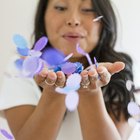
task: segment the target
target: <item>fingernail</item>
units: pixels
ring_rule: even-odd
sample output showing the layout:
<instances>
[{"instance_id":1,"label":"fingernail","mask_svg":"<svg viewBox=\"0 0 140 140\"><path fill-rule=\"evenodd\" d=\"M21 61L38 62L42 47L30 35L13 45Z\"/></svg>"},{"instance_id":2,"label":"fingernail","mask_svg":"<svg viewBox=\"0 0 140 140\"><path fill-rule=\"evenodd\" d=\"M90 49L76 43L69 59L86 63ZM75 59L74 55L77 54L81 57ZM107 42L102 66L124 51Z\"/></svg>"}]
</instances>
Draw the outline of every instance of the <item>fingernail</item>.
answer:
<instances>
[{"instance_id":1,"label":"fingernail","mask_svg":"<svg viewBox=\"0 0 140 140\"><path fill-rule=\"evenodd\" d=\"M52 73L48 75L49 78L53 80L57 79L56 78L56 76Z\"/></svg>"},{"instance_id":2,"label":"fingernail","mask_svg":"<svg viewBox=\"0 0 140 140\"><path fill-rule=\"evenodd\" d=\"M58 73L57 76L60 80L62 78L62 74L60 73Z\"/></svg>"},{"instance_id":3,"label":"fingernail","mask_svg":"<svg viewBox=\"0 0 140 140\"><path fill-rule=\"evenodd\" d=\"M106 71L103 69L102 69L97 72L101 74L102 74Z\"/></svg>"},{"instance_id":4,"label":"fingernail","mask_svg":"<svg viewBox=\"0 0 140 140\"><path fill-rule=\"evenodd\" d=\"M62 79L62 75L58 75L58 78L61 79Z\"/></svg>"},{"instance_id":5,"label":"fingernail","mask_svg":"<svg viewBox=\"0 0 140 140\"><path fill-rule=\"evenodd\" d=\"M87 74L83 74L83 77L86 78L89 76Z\"/></svg>"},{"instance_id":6,"label":"fingernail","mask_svg":"<svg viewBox=\"0 0 140 140\"><path fill-rule=\"evenodd\" d=\"M90 71L87 73L91 76L95 76L96 75L95 71L91 70L93 71Z\"/></svg>"},{"instance_id":7,"label":"fingernail","mask_svg":"<svg viewBox=\"0 0 140 140\"><path fill-rule=\"evenodd\" d=\"M46 74L44 73L40 73L38 74L42 77L46 77L47 76L47 72Z\"/></svg>"}]
</instances>

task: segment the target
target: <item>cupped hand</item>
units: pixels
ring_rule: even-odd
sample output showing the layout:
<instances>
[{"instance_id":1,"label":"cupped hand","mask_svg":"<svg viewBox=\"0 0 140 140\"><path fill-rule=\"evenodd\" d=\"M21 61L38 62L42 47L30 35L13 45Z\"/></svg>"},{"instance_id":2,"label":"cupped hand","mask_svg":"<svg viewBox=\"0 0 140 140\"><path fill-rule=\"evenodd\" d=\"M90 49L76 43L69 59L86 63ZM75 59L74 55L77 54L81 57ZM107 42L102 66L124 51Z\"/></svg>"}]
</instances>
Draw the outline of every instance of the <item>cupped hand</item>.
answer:
<instances>
[{"instance_id":1,"label":"cupped hand","mask_svg":"<svg viewBox=\"0 0 140 140\"><path fill-rule=\"evenodd\" d=\"M61 71L56 72L56 73L50 70L44 69L40 72L40 73L35 76L35 80L38 85L43 88L43 92L47 93L48 95L52 95L52 93L56 93L55 88L59 86L60 87L64 87L66 80L66 78L63 72ZM57 94L53 94L55 95L59 95L58 92Z\"/></svg>"},{"instance_id":2,"label":"cupped hand","mask_svg":"<svg viewBox=\"0 0 140 140\"><path fill-rule=\"evenodd\" d=\"M111 63L105 62L107 63L99 63L97 68L93 65L87 68L81 72L82 79L81 83L81 87L79 91L80 92L89 92L91 93L104 86L108 84L110 81L112 75L119 72L124 69L125 65L123 62L119 62Z\"/></svg>"}]
</instances>

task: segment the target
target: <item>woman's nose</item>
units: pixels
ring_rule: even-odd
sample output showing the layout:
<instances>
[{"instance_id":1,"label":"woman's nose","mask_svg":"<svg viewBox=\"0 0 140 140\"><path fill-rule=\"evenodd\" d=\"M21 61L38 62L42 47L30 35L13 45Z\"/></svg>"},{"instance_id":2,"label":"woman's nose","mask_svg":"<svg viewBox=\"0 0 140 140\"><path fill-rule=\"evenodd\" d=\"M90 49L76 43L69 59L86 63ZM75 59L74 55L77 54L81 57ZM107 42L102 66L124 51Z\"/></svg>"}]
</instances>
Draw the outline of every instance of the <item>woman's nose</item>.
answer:
<instances>
[{"instance_id":1,"label":"woman's nose","mask_svg":"<svg viewBox=\"0 0 140 140\"><path fill-rule=\"evenodd\" d=\"M69 17L68 15L66 23L68 26L74 27L79 26L81 24L80 17L78 14L73 14L75 13L71 14Z\"/></svg>"},{"instance_id":2,"label":"woman's nose","mask_svg":"<svg viewBox=\"0 0 140 140\"><path fill-rule=\"evenodd\" d=\"M80 23L81 22L77 21L72 20L74 21L70 20L68 22L67 20L67 25L73 27L81 25L80 24Z\"/></svg>"}]
</instances>

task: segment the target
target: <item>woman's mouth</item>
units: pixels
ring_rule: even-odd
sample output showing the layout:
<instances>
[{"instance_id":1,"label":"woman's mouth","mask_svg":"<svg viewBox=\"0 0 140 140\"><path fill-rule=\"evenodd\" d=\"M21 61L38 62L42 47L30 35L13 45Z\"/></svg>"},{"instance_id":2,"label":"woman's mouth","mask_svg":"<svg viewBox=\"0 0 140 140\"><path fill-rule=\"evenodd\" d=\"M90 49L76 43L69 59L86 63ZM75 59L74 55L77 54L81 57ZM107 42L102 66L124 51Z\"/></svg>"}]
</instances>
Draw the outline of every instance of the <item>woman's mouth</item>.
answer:
<instances>
[{"instance_id":1,"label":"woman's mouth","mask_svg":"<svg viewBox=\"0 0 140 140\"><path fill-rule=\"evenodd\" d=\"M80 41L80 40L84 38L84 36L80 34L76 33L66 33L68 34L64 34L63 37L65 40L72 42L76 42L76 43Z\"/></svg>"}]
</instances>

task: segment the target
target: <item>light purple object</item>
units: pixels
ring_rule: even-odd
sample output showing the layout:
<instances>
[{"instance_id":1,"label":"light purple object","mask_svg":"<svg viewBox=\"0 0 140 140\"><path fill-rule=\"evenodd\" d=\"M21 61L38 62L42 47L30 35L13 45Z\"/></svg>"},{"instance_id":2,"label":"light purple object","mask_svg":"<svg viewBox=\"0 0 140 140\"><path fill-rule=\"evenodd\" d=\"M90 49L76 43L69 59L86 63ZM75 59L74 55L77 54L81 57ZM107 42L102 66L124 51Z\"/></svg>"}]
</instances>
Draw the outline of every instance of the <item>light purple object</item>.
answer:
<instances>
[{"instance_id":1,"label":"light purple object","mask_svg":"<svg viewBox=\"0 0 140 140\"><path fill-rule=\"evenodd\" d=\"M61 69L65 74L69 75L73 73L74 73L74 72L76 69L76 65L75 64L70 62L66 62L66 63L62 65Z\"/></svg>"},{"instance_id":2,"label":"light purple object","mask_svg":"<svg viewBox=\"0 0 140 140\"><path fill-rule=\"evenodd\" d=\"M51 48L48 48L44 50L43 51L41 58L47 62L47 64L48 64L52 67L62 64L64 61L65 55L61 52L58 50L54 48L50 47Z\"/></svg>"},{"instance_id":3,"label":"light purple object","mask_svg":"<svg viewBox=\"0 0 140 140\"><path fill-rule=\"evenodd\" d=\"M94 59L95 67L98 68L98 63L96 57L94 57Z\"/></svg>"},{"instance_id":4,"label":"light purple object","mask_svg":"<svg viewBox=\"0 0 140 140\"><path fill-rule=\"evenodd\" d=\"M79 44L77 44L76 47L76 49L78 53L83 55L86 56L87 59L89 63L89 65L92 65L93 64L90 57L88 53L87 53L81 48Z\"/></svg>"},{"instance_id":5,"label":"light purple object","mask_svg":"<svg viewBox=\"0 0 140 140\"><path fill-rule=\"evenodd\" d=\"M80 85L81 79L82 79L80 74L76 73L72 74L68 77L68 78L66 82L66 86L63 88L57 87L55 90L60 93L62 94L66 94L66 96L69 92L73 91L77 91L80 87Z\"/></svg>"},{"instance_id":6,"label":"light purple object","mask_svg":"<svg viewBox=\"0 0 140 140\"><path fill-rule=\"evenodd\" d=\"M40 58L36 57L28 57L28 58L24 60L23 65L22 73L23 75L28 77L32 77L39 72L40 72L43 66L43 62Z\"/></svg>"},{"instance_id":7,"label":"light purple object","mask_svg":"<svg viewBox=\"0 0 140 140\"><path fill-rule=\"evenodd\" d=\"M68 93L65 100L66 107L67 107L69 111L73 111L77 108L79 100L79 96L77 92L75 91L71 91L70 93L69 91L69 95Z\"/></svg>"},{"instance_id":8,"label":"light purple object","mask_svg":"<svg viewBox=\"0 0 140 140\"><path fill-rule=\"evenodd\" d=\"M40 38L35 44L33 50L37 51L41 51L46 45L48 41L48 38L44 36Z\"/></svg>"},{"instance_id":9,"label":"light purple object","mask_svg":"<svg viewBox=\"0 0 140 140\"><path fill-rule=\"evenodd\" d=\"M69 87L73 87L73 90L77 90L76 87L79 86L82 79L80 74L76 73L75 73L71 75L70 75L67 80L66 82L66 86Z\"/></svg>"},{"instance_id":10,"label":"light purple object","mask_svg":"<svg viewBox=\"0 0 140 140\"><path fill-rule=\"evenodd\" d=\"M69 60L73 55L73 53L70 53L69 55L64 58L63 62L65 62Z\"/></svg>"},{"instance_id":11,"label":"light purple object","mask_svg":"<svg viewBox=\"0 0 140 140\"><path fill-rule=\"evenodd\" d=\"M137 125L137 120L131 117L131 118L128 119L128 123L131 127L135 127L136 123Z\"/></svg>"},{"instance_id":12,"label":"light purple object","mask_svg":"<svg viewBox=\"0 0 140 140\"><path fill-rule=\"evenodd\" d=\"M93 18L93 22L96 22L103 18L103 16L99 16L94 19Z\"/></svg>"},{"instance_id":13,"label":"light purple object","mask_svg":"<svg viewBox=\"0 0 140 140\"><path fill-rule=\"evenodd\" d=\"M33 50L30 50L28 54L30 56L36 57L40 57L42 54L42 52Z\"/></svg>"},{"instance_id":14,"label":"light purple object","mask_svg":"<svg viewBox=\"0 0 140 140\"><path fill-rule=\"evenodd\" d=\"M128 91L132 91L131 90L134 84L131 80L127 80L126 83L126 87Z\"/></svg>"},{"instance_id":15,"label":"light purple object","mask_svg":"<svg viewBox=\"0 0 140 140\"><path fill-rule=\"evenodd\" d=\"M136 103L131 101L131 103L130 101L127 107L127 109L130 115L135 116L136 115L140 115L140 108Z\"/></svg>"},{"instance_id":16,"label":"light purple object","mask_svg":"<svg viewBox=\"0 0 140 140\"><path fill-rule=\"evenodd\" d=\"M14 138L11 133L10 135L6 130L2 129L0 129L1 134L7 138L9 140L13 140Z\"/></svg>"},{"instance_id":17,"label":"light purple object","mask_svg":"<svg viewBox=\"0 0 140 140\"><path fill-rule=\"evenodd\" d=\"M74 111L76 109L79 102L79 96L77 92L77 91L80 87L81 77L81 75L77 73L73 73L75 74L71 74L68 78L66 82L66 86L63 88L58 87L54 90L57 90L55 91L61 94L65 94L66 96L65 100L65 104L68 110L70 111Z\"/></svg>"},{"instance_id":18,"label":"light purple object","mask_svg":"<svg viewBox=\"0 0 140 140\"><path fill-rule=\"evenodd\" d=\"M27 43L23 36L22 36L18 34L16 34L15 36L14 34L13 40L16 45L18 52L21 56L27 56L24 60L20 59L19 59L15 61L16 66L20 71L21 69L21 78L22 76L25 77L32 77L39 72L40 72L43 67L44 62L45 61L40 58L40 57L42 54L41 50L45 47L48 41L48 38L44 36L42 37L35 43L34 47L35 48L31 50L27 47Z\"/></svg>"}]
</instances>

